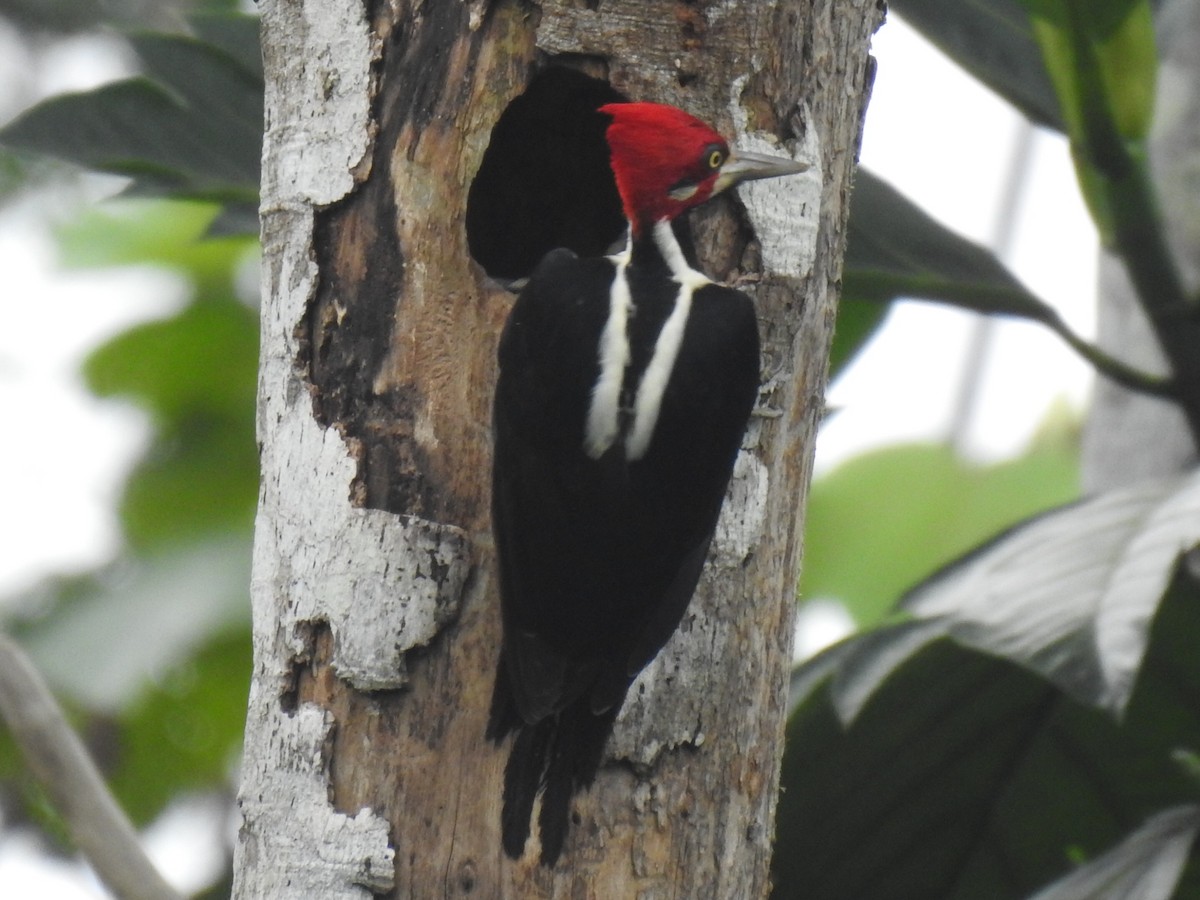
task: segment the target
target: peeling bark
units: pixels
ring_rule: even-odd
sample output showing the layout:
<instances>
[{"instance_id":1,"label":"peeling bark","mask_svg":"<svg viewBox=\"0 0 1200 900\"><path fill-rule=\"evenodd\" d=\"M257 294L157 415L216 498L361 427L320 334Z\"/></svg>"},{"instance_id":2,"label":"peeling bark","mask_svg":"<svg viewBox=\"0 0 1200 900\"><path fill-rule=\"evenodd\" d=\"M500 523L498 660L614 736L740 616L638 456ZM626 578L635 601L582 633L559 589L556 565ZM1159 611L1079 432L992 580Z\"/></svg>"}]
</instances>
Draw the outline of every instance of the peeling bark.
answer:
<instances>
[{"instance_id":1,"label":"peeling bark","mask_svg":"<svg viewBox=\"0 0 1200 900\"><path fill-rule=\"evenodd\" d=\"M346 0L263 0L264 46L268 83L263 195L264 327L259 422L264 474L254 560L255 680L249 705L235 897L753 897L765 895L791 647L793 595L801 548L802 520L840 272L849 186L869 79L868 40L881 14L873 0L674 2L374 2L367 9ZM813 163L811 176L750 185L695 215L693 225L703 269L748 291L758 303L763 335L763 386L700 589L678 633L632 689L596 787L579 799L563 862L553 871L502 856L499 834L500 777L505 754L482 739L500 632L488 516L489 426L496 340L512 299L469 258L465 228L467 191L502 111L546 64L570 64L633 98L673 103L711 121L744 149L790 152Z\"/></svg>"}]
</instances>

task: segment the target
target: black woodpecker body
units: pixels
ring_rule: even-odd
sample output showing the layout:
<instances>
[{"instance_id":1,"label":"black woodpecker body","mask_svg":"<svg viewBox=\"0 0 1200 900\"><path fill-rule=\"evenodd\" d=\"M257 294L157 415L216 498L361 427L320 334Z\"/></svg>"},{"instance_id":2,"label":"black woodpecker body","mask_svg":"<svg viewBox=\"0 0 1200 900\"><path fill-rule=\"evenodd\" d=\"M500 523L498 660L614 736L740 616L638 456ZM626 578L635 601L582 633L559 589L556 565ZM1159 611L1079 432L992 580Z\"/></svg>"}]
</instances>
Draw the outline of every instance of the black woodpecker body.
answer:
<instances>
[{"instance_id":1,"label":"black woodpecker body","mask_svg":"<svg viewBox=\"0 0 1200 900\"><path fill-rule=\"evenodd\" d=\"M613 120L607 131L612 167L630 225L628 249L612 257L582 259L567 250L554 250L541 261L513 307L501 338L494 415L493 526L497 548L504 633L487 734L497 742L516 732L505 776L502 822L504 849L515 859L524 851L537 793L543 793L539 818L542 864L554 865L564 845L572 796L594 781L608 736L631 683L674 633L697 584L760 379L757 319L748 296L708 280L688 264L671 228L672 219L738 181L799 172L807 167L788 159L735 154L717 132L677 108L633 102L602 107Z\"/></svg>"}]
</instances>

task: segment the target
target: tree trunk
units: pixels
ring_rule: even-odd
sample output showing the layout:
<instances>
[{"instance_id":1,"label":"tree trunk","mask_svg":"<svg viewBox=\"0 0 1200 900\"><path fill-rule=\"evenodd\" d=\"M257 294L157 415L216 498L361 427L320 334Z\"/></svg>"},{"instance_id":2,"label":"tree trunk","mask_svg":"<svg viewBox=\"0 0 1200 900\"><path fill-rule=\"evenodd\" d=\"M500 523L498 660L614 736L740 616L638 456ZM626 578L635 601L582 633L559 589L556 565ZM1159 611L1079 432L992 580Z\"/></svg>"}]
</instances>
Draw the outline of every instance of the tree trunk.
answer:
<instances>
[{"instance_id":1,"label":"tree trunk","mask_svg":"<svg viewBox=\"0 0 1200 900\"><path fill-rule=\"evenodd\" d=\"M346 0L263 0L263 42L267 81L263 186L264 306L259 418L263 473L253 580L255 670L248 712L235 897L760 897L766 894L802 524L842 255L848 193L871 71L866 48L882 13L874 0L733 0L721 3L600 0L351 3ZM703 270L746 289L757 301L763 338L763 386L701 586L677 634L630 692L597 784L578 800L563 860L552 870L538 866L533 848L514 864L500 850L499 811L504 756L483 735L500 633L488 514L489 426L496 340L513 298L470 257L466 230L468 191L499 117L539 72L557 64L601 77L628 97L676 104L715 124L743 149L779 149L779 139L812 165L811 176L746 186L693 221Z\"/></svg>"},{"instance_id":2,"label":"tree trunk","mask_svg":"<svg viewBox=\"0 0 1200 900\"><path fill-rule=\"evenodd\" d=\"M1200 60L1195 51L1200 39L1200 6L1192 0L1167 0L1155 15L1160 58L1154 128L1149 141L1151 169L1158 192L1168 240L1184 284L1193 295L1200 291L1200 194L1197 190L1197 161L1200 157ZM1097 384L1083 436L1083 480L1086 493L1118 487L1140 479L1170 475L1196 463L1197 449L1185 416L1176 403L1139 394L1102 379ZM1120 260L1102 251L1098 303L1098 343L1110 353L1145 371L1166 375L1169 366Z\"/></svg>"}]
</instances>

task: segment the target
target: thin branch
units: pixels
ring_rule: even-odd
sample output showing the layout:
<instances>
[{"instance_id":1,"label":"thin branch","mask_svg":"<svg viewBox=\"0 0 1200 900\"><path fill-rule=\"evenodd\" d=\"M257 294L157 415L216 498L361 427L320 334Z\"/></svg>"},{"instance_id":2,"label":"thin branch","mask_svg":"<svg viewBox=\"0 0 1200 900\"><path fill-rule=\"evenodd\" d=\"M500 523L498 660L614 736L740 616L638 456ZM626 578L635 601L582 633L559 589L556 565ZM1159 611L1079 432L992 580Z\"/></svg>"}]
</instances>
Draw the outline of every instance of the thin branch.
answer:
<instances>
[{"instance_id":1,"label":"thin branch","mask_svg":"<svg viewBox=\"0 0 1200 900\"><path fill-rule=\"evenodd\" d=\"M78 849L85 855L101 880L120 900L181 900L181 895L167 884L146 855L131 824L110 793L89 754L67 722L59 705L23 650L7 636L0 633L0 714L7 724L30 769L65 822Z\"/></svg>"},{"instance_id":2,"label":"thin branch","mask_svg":"<svg viewBox=\"0 0 1200 900\"><path fill-rule=\"evenodd\" d=\"M985 283L967 283L931 276L847 271L844 276L845 297L860 297L866 301L886 301L903 297L946 305L987 315L1004 315L1039 323L1051 329L1070 347L1093 366L1097 372L1128 389L1181 404L1183 399L1177 378L1157 376L1130 366L1081 337L1070 328L1054 308L1025 289Z\"/></svg>"},{"instance_id":3,"label":"thin branch","mask_svg":"<svg viewBox=\"0 0 1200 900\"><path fill-rule=\"evenodd\" d=\"M1118 384L1130 390L1178 403L1182 400L1178 385L1174 378L1157 376L1127 365L1106 352L1100 347L1085 340L1077 334L1056 314L1040 321L1050 328L1066 343L1093 366L1096 371Z\"/></svg>"}]
</instances>

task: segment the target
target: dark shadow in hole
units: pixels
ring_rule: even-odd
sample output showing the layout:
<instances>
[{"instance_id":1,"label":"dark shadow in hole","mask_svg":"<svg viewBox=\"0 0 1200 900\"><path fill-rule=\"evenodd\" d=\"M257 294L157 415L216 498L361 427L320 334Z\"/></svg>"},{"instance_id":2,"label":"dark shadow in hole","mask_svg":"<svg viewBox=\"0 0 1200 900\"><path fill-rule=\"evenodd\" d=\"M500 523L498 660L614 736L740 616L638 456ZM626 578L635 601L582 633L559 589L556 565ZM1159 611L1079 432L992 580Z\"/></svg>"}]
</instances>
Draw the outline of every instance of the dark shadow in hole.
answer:
<instances>
[{"instance_id":1,"label":"dark shadow in hole","mask_svg":"<svg viewBox=\"0 0 1200 900\"><path fill-rule=\"evenodd\" d=\"M509 104L494 128L478 172L469 189L466 216L467 237L471 255L492 278L508 284L528 276L541 258L552 249L565 246L582 256L602 256L623 234L626 224L612 176L604 133L610 119L596 110L605 103L625 101L625 97L607 83L566 67L550 66L534 77L526 91Z\"/></svg>"}]
</instances>

